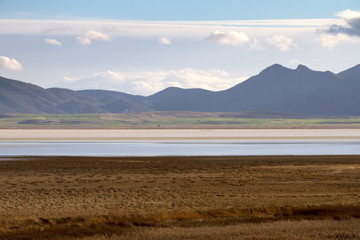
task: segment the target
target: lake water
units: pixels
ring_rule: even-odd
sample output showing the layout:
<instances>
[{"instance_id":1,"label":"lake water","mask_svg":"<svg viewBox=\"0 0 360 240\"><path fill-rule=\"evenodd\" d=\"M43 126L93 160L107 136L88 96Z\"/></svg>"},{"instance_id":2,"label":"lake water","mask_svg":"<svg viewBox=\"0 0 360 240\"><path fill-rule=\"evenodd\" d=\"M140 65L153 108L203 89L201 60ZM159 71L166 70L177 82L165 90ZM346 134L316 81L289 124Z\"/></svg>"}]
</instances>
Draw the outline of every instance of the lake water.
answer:
<instances>
[{"instance_id":1,"label":"lake water","mask_svg":"<svg viewBox=\"0 0 360 240\"><path fill-rule=\"evenodd\" d=\"M56 156L183 156L190 155L194 156L207 155L224 155L228 156L233 155L360 155L360 140L277 140L211 141L204 141L105 141L7 141L0 141L0 156L39 156L43 155Z\"/></svg>"}]
</instances>

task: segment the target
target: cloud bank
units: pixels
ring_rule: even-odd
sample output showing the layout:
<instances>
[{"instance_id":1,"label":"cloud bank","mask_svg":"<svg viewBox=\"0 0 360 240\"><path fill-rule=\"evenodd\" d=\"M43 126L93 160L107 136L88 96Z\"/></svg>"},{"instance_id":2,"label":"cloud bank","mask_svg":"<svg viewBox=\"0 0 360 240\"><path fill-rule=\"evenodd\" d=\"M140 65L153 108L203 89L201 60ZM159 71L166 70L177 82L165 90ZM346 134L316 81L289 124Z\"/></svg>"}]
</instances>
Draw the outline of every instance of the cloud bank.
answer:
<instances>
[{"instance_id":1,"label":"cloud bank","mask_svg":"<svg viewBox=\"0 0 360 240\"><path fill-rule=\"evenodd\" d=\"M227 89L245 80L245 77L232 77L227 71L215 69L210 70L206 70L187 68L183 69L171 70L141 71L120 72L114 71L97 72L87 76L64 76L65 84L67 83L73 87L80 89L89 89L96 88L129 92L134 94L149 95L169 87L192 88L201 88L216 91Z\"/></svg>"},{"instance_id":2,"label":"cloud bank","mask_svg":"<svg viewBox=\"0 0 360 240\"><path fill-rule=\"evenodd\" d=\"M96 41L109 41L118 37L135 38L146 38L157 39L159 43L168 46L172 44L171 39L189 39L197 41L203 40L221 45L247 47L248 51L257 50L263 50L268 49L269 44L275 47L281 51L288 51L292 49L296 46L295 41L301 43L307 40L308 44L312 44L318 29L327 29L328 26L337 26L338 30L344 32L343 28L357 28L357 12L349 10L339 13L337 19L295 19L273 20L247 20L225 21L145 21L101 20L30 20L0 19L0 34L15 35L61 36L75 39L78 44L85 45L89 45ZM331 45L324 42L325 40L318 40L316 42L324 45ZM344 18L349 24L344 23ZM349 29L345 30L349 33Z\"/></svg>"},{"instance_id":3,"label":"cloud bank","mask_svg":"<svg viewBox=\"0 0 360 240\"><path fill-rule=\"evenodd\" d=\"M91 42L92 36L91 32L96 32L107 36L100 38L107 39L121 36L134 37L145 37L156 38L165 36L170 39L175 38L192 38L198 40L208 37L209 39L219 43L223 42L225 44L229 43L228 39L243 39L241 40L235 40L235 42L247 40L244 34L253 38L261 39L261 37L267 37L278 34L290 36L294 32L298 33L302 32L307 33L311 31L316 32L316 29L324 28L330 24L342 24L342 19L297 19L275 20L247 20L225 21L141 21L101 20L30 20L0 19L0 34L19 35L68 36L74 36L79 38L79 41L85 44Z\"/></svg>"},{"instance_id":4,"label":"cloud bank","mask_svg":"<svg viewBox=\"0 0 360 240\"><path fill-rule=\"evenodd\" d=\"M4 56L0 56L0 68L4 70L6 70L19 71L23 69L21 65L15 58L11 58Z\"/></svg>"},{"instance_id":5,"label":"cloud bank","mask_svg":"<svg viewBox=\"0 0 360 240\"><path fill-rule=\"evenodd\" d=\"M344 25L334 24L329 27L326 31L326 33L333 34L333 35L342 34L350 36L359 37L360 37L360 11L356 11L350 10L349 9L338 13L337 16L341 18L346 23L345 27Z\"/></svg>"},{"instance_id":6,"label":"cloud bank","mask_svg":"<svg viewBox=\"0 0 360 240\"><path fill-rule=\"evenodd\" d=\"M353 42L354 43L357 37L360 37L360 11L356 11L348 9L348 10L343 11L336 14L337 18L337 23L328 25L327 27L317 29L317 32L320 33L320 36L316 38L316 41L319 42L322 47L327 48L333 48L341 43L349 43Z\"/></svg>"}]
</instances>

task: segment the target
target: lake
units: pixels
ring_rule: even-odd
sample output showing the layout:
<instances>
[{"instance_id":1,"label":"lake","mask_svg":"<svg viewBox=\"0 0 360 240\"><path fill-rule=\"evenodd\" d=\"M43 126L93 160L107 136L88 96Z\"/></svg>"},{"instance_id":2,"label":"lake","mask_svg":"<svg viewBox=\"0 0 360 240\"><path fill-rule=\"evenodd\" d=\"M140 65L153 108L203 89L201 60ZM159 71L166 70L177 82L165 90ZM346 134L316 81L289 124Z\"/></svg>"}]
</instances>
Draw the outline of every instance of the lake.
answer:
<instances>
[{"instance_id":1,"label":"lake","mask_svg":"<svg viewBox=\"0 0 360 240\"><path fill-rule=\"evenodd\" d=\"M169 141L165 142L129 142L107 141L89 141L85 142L77 141L65 142L67 141L55 142L0 142L0 156L39 156L43 155L60 156L182 156L191 155L193 156L208 155L285 155L355 155L360 154L360 141L356 140L346 140L290 141L266 141L255 140L251 141L179 141L173 142Z\"/></svg>"}]
</instances>

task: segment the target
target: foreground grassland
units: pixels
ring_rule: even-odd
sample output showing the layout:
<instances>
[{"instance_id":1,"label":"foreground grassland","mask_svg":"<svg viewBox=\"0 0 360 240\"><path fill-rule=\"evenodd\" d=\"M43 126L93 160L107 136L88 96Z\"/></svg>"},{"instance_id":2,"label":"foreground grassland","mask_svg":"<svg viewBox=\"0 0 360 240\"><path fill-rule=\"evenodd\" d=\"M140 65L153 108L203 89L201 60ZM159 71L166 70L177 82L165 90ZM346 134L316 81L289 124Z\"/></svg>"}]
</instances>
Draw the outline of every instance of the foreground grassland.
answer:
<instances>
[{"instance_id":1,"label":"foreground grassland","mask_svg":"<svg viewBox=\"0 0 360 240\"><path fill-rule=\"evenodd\" d=\"M235 128L360 128L360 117L322 117L316 116L286 115L279 113L207 113L185 112L148 112L144 113L97 114L48 114L44 115L40 114L0 114L0 128L83 128L97 128L101 129L114 128L132 129L137 128Z\"/></svg>"},{"instance_id":2,"label":"foreground grassland","mask_svg":"<svg viewBox=\"0 0 360 240\"><path fill-rule=\"evenodd\" d=\"M360 220L352 220L339 221L329 220L313 220L291 221L283 221L263 223L247 223L224 226L214 226L190 227L185 229L180 227L168 228L151 228L145 229L135 232L129 232L121 234L107 235L98 235L77 239L82 240L138 240L147 239L166 240L170 239L175 240L189 239L212 240L276 240L282 239L311 240L332 240L347 239L358 240L360 235L360 227L359 229Z\"/></svg>"},{"instance_id":3,"label":"foreground grassland","mask_svg":"<svg viewBox=\"0 0 360 240\"><path fill-rule=\"evenodd\" d=\"M0 162L0 239L138 239L239 239L328 239L360 239L360 156L235 156L233 157L128 157L18 157L10 160L4 159Z\"/></svg>"}]
</instances>

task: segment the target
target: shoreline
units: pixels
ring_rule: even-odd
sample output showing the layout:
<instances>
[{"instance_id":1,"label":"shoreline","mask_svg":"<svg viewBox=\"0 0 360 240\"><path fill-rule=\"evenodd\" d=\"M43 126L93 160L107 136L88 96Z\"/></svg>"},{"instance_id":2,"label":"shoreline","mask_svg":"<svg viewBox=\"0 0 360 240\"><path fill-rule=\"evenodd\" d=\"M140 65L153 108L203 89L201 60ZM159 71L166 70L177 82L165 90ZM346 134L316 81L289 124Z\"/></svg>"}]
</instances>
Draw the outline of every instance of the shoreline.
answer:
<instances>
[{"instance_id":1,"label":"shoreline","mask_svg":"<svg viewBox=\"0 0 360 240\"><path fill-rule=\"evenodd\" d=\"M308 140L331 140L339 139L360 140L360 129L180 129L170 129L123 130L81 130L77 129L67 130L46 129L38 130L21 129L13 130L5 129L0 129L0 141L92 141L173 141L182 140L187 141L196 140L200 141L203 140Z\"/></svg>"},{"instance_id":2,"label":"shoreline","mask_svg":"<svg viewBox=\"0 0 360 240\"><path fill-rule=\"evenodd\" d=\"M206 156L208 155L184 156L79 156L75 155L64 156L42 155L37 156L25 155L0 156L0 158L7 158L16 159L10 161L22 161L24 160L36 162L40 160L54 161L68 161L72 160L77 161L84 161L88 160L95 161L126 161L135 162L138 160L139 162L160 161L172 160L177 161L185 160L192 161L204 161L213 160L232 161L237 160L256 161L260 161L260 165L267 162L277 162L288 165L299 163L300 160L304 160L303 165L307 164L309 160L314 162L312 163L320 163L325 164L329 161L330 162L342 163L345 164L360 161L360 155L353 154L341 155L318 155L314 154L312 155L214 155ZM346 162L347 159L350 162ZM291 162L286 162L288 160Z\"/></svg>"}]
</instances>

